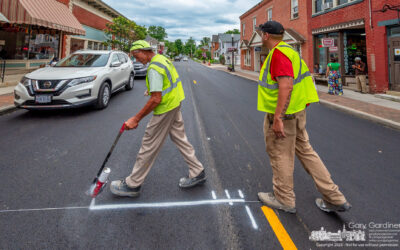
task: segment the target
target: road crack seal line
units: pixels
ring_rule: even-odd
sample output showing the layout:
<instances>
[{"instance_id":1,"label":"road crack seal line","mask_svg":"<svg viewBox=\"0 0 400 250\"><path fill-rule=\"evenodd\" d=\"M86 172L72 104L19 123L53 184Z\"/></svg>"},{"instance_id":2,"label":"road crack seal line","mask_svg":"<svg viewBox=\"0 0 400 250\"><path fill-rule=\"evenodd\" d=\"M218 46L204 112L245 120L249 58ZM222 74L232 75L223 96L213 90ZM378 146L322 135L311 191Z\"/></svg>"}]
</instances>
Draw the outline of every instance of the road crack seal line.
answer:
<instances>
[{"instance_id":1,"label":"road crack seal line","mask_svg":"<svg viewBox=\"0 0 400 250\"><path fill-rule=\"evenodd\" d=\"M194 111L195 121L198 125L197 127L202 143L202 148L204 157L207 162L207 167L213 171L208 171L208 175L211 180L210 182L214 187L218 193L223 193L224 189L222 188L221 183L216 166L215 160L212 154L211 149L210 142L207 138L204 124L200 117L195 100L193 92L193 85L189 85L188 87L190 91L192 104ZM238 231L229 207L218 207L217 214L218 230L227 249L241 249L240 242L238 235Z\"/></svg>"}]
</instances>

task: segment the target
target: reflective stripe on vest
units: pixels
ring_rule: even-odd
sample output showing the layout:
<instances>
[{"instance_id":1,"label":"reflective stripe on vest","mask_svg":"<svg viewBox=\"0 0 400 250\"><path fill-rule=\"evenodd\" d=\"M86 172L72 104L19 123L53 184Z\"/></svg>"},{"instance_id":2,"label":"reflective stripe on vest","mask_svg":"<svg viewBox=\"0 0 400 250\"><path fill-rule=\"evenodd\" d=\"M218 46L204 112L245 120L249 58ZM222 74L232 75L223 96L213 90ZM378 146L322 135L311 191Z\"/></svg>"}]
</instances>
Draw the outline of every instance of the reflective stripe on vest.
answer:
<instances>
[{"instance_id":1,"label":"reflective stripe on vest","mask_svg":"<svg viewBox=\"0 0 400 250\"><path fill-rule=\"evenodd\" d=\"M270 62L271 58L272 60L272 54L267 61L267 63L266 68L265 68L263 73L262 80L258 82L260 86L270 89L278 89L279 87L278 83L270 84L267 83L267 79L270 69L269 70ZM310 71L304 72L306 73L301 74L302 70L302 59L299 53L298 54L300 58L300 66L298 75L296 79L294 79L293 85L294 85L301 82L305 77L311 76L311 75ZM276 47L283 47L290 48L294 50L294 48L290 46L284 45L279 45Z\"/></svg>"},{"instance_id":2,"label":"reflective stripe on vest","mask_svg":"<svg viewBox=\"0 0 400 250\"><path fill-rule=\"evenodd\" d=\"M175 82L173 82L171 74L168 68L164 65L158 62L153 62L149 64L153 64L159 67L164 69L166 73L167 77L168 78L170 82L170 86L166 89L162 91L162 96L163 96L170 92L175 88L176 88L178 83L181 81L179 77L177 78Z\"/></svg>"}]
</instances>

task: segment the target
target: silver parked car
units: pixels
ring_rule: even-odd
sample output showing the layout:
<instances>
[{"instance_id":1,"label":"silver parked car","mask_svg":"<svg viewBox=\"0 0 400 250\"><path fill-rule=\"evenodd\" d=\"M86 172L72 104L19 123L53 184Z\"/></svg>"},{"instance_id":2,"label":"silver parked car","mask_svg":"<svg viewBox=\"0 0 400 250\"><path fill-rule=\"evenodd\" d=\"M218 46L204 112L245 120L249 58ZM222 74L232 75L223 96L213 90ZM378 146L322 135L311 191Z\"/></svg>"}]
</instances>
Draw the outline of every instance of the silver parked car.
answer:
<instances>
[{"instance_id":1,"label":"silver parked car","mask_svg":"<svg viewBox=\"0 0 400 250\"><path fill-rule=\"evenodd\" d=\"M31 109L55 109L77 107L87 105L93 105L99 109L107 108L112 93L123 88L130 91L134 86L134 79L135 73L134 68L130 59L126 53L119 51L106 51L85 50L76 52L61 60L52 67L47 67L36 70L24 76L15 88L14 92L15 96L14 100L15 104L18 108Z\"/></svg>"}]
</instances>

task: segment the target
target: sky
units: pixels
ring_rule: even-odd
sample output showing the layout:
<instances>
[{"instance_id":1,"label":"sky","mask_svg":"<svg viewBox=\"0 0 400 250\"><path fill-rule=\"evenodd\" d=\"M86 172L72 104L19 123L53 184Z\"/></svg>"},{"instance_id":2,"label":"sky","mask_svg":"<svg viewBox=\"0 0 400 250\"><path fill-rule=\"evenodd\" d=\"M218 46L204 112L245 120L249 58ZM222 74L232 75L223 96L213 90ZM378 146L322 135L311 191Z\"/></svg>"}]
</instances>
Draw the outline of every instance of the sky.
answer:
<instances>
[{"instance_id":1,"label":"sky","mask_svg":"<svg viewBox=\"0 0 400 250\"><path fill-rule=\"evenodd\" d=\"M184 42L192 36L197 42L204 37L210 37L214 34L222 33L236 28L240 30L240 22L239 17L255 5L261 0L172 0L168 1L156 0L102 0L107 4L129 19L133 20L138 24L148 27L152 25L164 27L168 35L167 40L174 41L181 38Z\"/></svg>"}]
</instances>

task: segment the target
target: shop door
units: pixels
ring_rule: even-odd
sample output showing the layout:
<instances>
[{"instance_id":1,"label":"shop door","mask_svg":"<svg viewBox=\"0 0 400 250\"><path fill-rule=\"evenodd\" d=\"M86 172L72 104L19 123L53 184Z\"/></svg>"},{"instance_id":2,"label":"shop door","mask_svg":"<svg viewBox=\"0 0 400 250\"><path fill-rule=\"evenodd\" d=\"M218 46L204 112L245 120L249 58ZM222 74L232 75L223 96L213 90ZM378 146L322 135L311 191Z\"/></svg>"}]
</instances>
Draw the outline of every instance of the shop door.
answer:
<instances>
[{"instance_id":1,"label":"shop door","mask_svg":"<svg viewBox=\"0 0 400 250\"><path fill-rule=\"evenodd\" d=\"M398 91L400 91L400 37L396 37L395 39L394 37L389 39L390 51L390 79L391 85L393 90Z\"/></svg>"}]
</instances>

